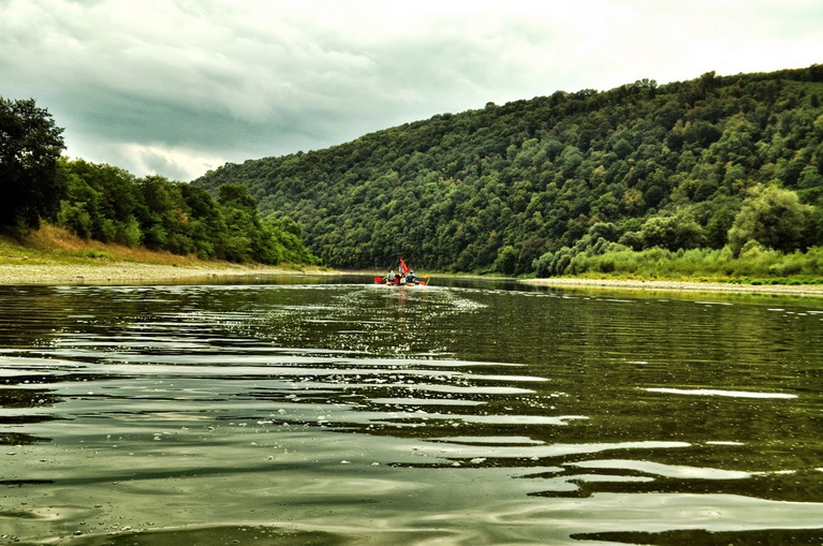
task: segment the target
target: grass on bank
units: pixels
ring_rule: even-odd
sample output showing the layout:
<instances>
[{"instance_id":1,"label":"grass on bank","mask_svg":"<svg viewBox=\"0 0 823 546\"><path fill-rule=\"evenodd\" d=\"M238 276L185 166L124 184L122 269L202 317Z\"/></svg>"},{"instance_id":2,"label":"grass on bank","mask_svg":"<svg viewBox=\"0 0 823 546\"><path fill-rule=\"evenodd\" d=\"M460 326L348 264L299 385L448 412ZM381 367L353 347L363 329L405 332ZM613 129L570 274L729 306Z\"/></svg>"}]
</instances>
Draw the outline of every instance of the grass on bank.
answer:
<instances>
[{"instance_id":1,"label":"grass on bank","mask_svg":"<svg viewBox=\"0 0 823 546\"><path fill-rule=\"evenodd\" d=\"M813 247L804 252L785 253L752 244L736 257L729 249L699 249L672 251L660 248L654 248L641 251L625 250L613 251L600 254L581 253L572 258L565 274L578 277L650 280L686 280L696 282L719 282L758 285L798 285L823 284L823 248Z\"/></svg>"},{"instance_id":2,"label":"grass on bank","mask_svg":"<svg viewBox=\"0 0 823 546\"><path fill-rule=\"evenodd\" d=\"M17 237L0 234L0 265L26 264L31 265L101 265L124 262L179 267L196 266L223 267L235 267L239 265L216 261L205 261L192 256L182 256L166 252L152 251L142 247L131 247L82 239L59 227L44 223L39 230ZM302 269L306 266L281 264L277 268L288 269Z\"/></svg>"}]
</instances>

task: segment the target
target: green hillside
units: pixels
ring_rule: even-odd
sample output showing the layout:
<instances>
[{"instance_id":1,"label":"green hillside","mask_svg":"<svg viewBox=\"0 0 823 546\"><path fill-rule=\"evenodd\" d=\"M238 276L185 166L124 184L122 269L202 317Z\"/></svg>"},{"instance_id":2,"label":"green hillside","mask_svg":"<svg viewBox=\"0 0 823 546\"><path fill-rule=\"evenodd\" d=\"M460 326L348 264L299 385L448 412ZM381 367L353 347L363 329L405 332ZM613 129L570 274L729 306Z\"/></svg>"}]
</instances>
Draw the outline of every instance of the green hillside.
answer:
<instances>
[{"instance_id":1,"label":"green hillside","mask_svg":"<svg viewBox=\"0 0 823 546\"><path fill-rule=\"evenodd\" d=\"M264 215L298 221L307 246L329 266L340 268L388 267L402 253L415 267L447 271L555 274L615 269L597 256L683 256L722 257L727 261L767 254L794 255L823 244L823 64L767 74L724 76L708 73L694 80L662 85L647 79L606 91L565 92L454 114L446 114L369 134L351 142L326 149L225 165L192 182L213 192L225 183L245 184ZM823 262L796 266L807 273L823 275Z\"/></svg>"}]
</instances>

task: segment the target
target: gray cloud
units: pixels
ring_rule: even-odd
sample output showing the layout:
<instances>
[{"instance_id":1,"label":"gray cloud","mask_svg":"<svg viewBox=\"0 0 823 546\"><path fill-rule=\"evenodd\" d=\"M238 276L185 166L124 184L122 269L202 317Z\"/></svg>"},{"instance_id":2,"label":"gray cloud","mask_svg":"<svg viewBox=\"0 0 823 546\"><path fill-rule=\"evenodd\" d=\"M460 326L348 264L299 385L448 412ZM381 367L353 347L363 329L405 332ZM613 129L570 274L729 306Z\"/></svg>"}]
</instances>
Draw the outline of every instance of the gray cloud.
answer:
<instances>
[{"instance_id":1,"label":"gray cloud","mask_svg":"<svg viewBox=\"0 0 823 546\"><path fill-rule=\"evenodd\" d=\"M725 74L809 66L823 50L823 5L817 0L675 0L664 2L650 0L500 1L477 0L469 4L445 1L327 0L142 0L4 0L0 5L0 94L10 98L35 98L65 129L69 155L121 166L140 176L153 172L186 181L226 162L319 148L345 142L364 133L445 112L455 112L564 90L605 89L648 76L661 82L693 78L712 70Z\"/></svg>"}]
</instances>

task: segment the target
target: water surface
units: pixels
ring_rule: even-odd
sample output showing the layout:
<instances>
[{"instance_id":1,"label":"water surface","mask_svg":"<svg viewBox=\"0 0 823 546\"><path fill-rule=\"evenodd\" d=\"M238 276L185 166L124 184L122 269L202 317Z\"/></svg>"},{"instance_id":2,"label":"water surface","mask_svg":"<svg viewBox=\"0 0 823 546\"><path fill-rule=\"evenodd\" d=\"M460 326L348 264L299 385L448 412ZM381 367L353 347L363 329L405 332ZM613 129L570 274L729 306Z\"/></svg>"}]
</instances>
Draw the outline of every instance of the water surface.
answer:
<instances>
[{"instance_id":1,"label":"water surface","mask_svg":"<svg viewBox=\"0 0 823 546\"><path fill-rule=\"evenodd\" d=\"M823 534L823 301L764 297L615 294L529 288L508 283L452 282L452 286L401 289L369 285L367 279L291 279L240 285L0 287L0 543L101 545L150 544L651 544L822 543Z\"/></svg>"}]
</instances>

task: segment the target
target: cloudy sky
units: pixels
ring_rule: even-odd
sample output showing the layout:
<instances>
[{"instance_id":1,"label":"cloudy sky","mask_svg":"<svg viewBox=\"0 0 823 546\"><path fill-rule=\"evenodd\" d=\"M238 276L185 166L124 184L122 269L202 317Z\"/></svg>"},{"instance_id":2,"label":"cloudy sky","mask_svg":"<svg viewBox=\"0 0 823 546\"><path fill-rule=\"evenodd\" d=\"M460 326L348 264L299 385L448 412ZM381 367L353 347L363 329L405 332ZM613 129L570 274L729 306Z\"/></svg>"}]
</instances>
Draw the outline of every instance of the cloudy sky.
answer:
<instances>
[{"instance_id":1,"label":"cloudy sky","mask_svg":"<svg viewBox=\"0 0 823 546\"><path fill-rule=\"evenodd\" d=\"M646 77L663 83L694 78L712 70L722 75L800 67L823 62L823 0L263 0L0 0L0 96L12 99L34 98L64 128L68 156L120 166L139 176L153 173L188 181L224 163L322 148L351 140L363 134L446 112L459 112L520 99L587 88L605 90Z\"/></svg>"}]
</instances>

